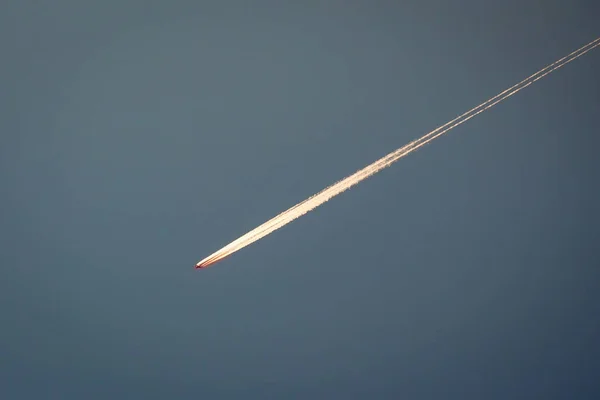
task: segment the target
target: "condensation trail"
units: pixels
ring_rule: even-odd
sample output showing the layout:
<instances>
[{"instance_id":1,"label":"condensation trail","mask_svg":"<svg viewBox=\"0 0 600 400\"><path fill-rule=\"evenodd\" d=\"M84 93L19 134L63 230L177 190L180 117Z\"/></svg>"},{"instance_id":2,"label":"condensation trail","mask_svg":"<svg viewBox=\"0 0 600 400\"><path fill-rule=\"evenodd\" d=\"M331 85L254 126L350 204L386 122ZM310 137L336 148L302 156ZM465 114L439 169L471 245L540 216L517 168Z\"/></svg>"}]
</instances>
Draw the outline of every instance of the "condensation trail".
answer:
<instances>
[{"instance_id":1,"label":"condensation trail","mask_svg":"<svg viewBox=\"0 0 600 400\"><path fill-rule=\"evenodd\" d=\"M358 183L392 164L401 158L488 109L511 96L540 79L600 45L600 37L549 65L525 79L434 130L385 156L338 182L285 211L259 226L197 263L195 268L205 268L219 261L271 233L321 205L337 195L347 190Z\"/></svg>"}]
</instances>

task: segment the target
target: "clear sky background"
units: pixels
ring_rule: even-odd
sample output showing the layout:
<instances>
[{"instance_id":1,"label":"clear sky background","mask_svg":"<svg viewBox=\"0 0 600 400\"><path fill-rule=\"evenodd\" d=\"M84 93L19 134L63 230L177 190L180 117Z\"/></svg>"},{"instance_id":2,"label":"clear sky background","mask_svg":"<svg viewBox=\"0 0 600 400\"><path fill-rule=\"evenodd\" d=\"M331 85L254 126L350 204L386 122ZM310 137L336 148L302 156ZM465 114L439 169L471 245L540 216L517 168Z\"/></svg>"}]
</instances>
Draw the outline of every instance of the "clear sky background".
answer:
<instances>
[{"instance_id":1,"label":"clear sky background","mask_svg":"<svg viewBox=\"0 0 600 400\"><path fill-rule=\"evenodd\" d=\"M262 2L9 0L0 5L0 247L0 396L4 399L163 399L168 398L403 399L597 399L600 395L600 170L597 159L600 119L600 52L598 48L300 219L207 270L194 270L194 263L292 205L449 120L599 36L599 2L566 0L448 1L443 0Z\"/></svg>"}]
</instances>

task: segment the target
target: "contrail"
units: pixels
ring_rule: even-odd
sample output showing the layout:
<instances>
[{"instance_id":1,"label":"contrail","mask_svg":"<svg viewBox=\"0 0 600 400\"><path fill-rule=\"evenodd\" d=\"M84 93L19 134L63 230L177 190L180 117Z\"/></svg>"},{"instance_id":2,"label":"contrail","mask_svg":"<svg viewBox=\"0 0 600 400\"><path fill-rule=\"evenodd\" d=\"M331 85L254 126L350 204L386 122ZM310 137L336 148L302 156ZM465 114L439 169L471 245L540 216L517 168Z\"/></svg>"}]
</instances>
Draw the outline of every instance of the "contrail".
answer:
<instances>
[{"instance_id":1,"label":"contrail","mask_svg":"<svg viewBox=\"0 0 600 400\"><path fill-rule=\"evenodd\" d=\"M196 264L196 268L205 268L212 265L239 250L266 236L319 206L379 171L389 166L401 158L488 109L556 70L600 45L600 37L549 65L509 88L434 130L383 157L360 170L283 212L220 249Z\"/></svg>"}]
</instances>

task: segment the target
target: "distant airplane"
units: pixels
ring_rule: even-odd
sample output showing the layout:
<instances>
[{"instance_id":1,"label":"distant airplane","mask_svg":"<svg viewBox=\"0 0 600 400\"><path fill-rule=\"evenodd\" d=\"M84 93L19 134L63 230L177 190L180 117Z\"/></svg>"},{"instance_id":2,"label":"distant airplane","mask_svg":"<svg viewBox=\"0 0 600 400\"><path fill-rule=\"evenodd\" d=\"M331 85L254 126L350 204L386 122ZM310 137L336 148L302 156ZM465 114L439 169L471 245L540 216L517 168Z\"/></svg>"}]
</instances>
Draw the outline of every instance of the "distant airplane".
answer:
<instances>
[{"instance_id":1,"label":"distant airplane","mask_svg":"<svg viewBox=\"0 0 600 400\"><path fill-rule=\"evenodd\" d=\"M217 259L218 260L212 260L208 259L210 260L205 260L198 262L195 266L196 269L200 269L209 267L210 266L211 266L221 260Z\"/></svg>"}]
</instances>

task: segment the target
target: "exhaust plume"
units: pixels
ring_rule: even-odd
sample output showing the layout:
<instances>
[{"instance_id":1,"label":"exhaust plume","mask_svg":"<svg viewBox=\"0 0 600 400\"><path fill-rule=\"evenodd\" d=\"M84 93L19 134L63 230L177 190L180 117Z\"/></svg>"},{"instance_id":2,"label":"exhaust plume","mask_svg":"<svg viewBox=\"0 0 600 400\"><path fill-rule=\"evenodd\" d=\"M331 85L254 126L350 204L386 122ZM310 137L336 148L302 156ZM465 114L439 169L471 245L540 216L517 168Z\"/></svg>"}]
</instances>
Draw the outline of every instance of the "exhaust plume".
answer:
<instances>
[{"instance_id":1,"label":"exhaust plume","mask_svg":"<svg viewBox=\"0 0 600 400\"><path fill-rule=\"evenodd\" d=\"M283 212L225 246L196 264L196 268L205 268L212 265L239 250L253 243L307 213L379 171L389 166L398 160L472 118L513 95L542 78L600 45L600 37L549 65L509 88L434 130L383 157L360 170Z\"/></svg>"}]
</instances>

